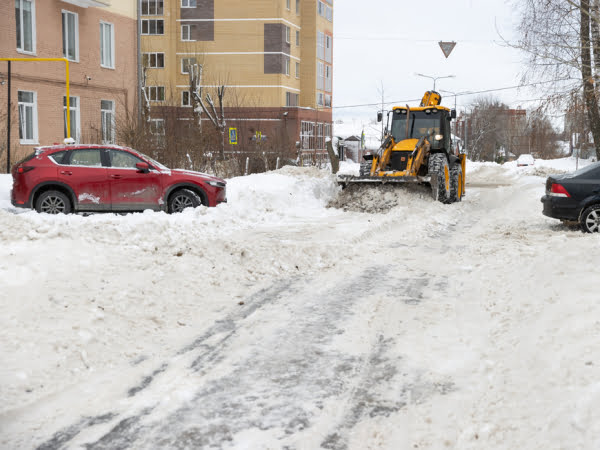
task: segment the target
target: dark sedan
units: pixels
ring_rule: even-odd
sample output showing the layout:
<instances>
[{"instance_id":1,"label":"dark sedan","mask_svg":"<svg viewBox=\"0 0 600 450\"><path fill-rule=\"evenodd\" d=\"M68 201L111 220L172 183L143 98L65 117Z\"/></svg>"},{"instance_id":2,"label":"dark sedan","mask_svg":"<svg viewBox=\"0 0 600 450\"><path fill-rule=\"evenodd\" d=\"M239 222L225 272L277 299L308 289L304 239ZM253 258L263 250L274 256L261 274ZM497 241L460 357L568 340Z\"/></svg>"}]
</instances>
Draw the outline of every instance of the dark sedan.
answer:
<instances>
[{"instance_id":1,"label":"dark sedan","mask_svg":"<svg viewBox=\"0 0 600 450\"><path fill-rule=\"evenodd\" d=\"M547 178L546 185L546 194L541 199L543 206L543 215L565 221L577 221L585 232L600 232L600 161L571 173L558 175L552 175Z\"/></svg>"}]
</instances>

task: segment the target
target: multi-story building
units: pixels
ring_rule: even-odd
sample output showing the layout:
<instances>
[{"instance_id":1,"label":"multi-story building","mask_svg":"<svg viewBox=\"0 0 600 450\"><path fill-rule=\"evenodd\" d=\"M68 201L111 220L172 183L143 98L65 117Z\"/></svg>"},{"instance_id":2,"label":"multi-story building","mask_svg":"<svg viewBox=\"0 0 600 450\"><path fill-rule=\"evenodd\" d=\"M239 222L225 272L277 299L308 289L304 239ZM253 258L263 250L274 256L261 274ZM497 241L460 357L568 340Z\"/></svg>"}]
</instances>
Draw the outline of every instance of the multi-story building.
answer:
<instances>
[{"instance_id":1,"label":"multi-story building","mask_svg":"<svg viewBox=\"0 0 600 450\"><path fill-rule=\"evenodd\" d=\"M153 115L156 120L155 112L162 108L187 108L190 116L192 103L190 92L189 70L192 65L202 66L202 77L198 82L204 93L213 91L217 86L225 86L224 106L227 128L234 130L233 136L239 144L228 144L228 150L235 150L254 142L266 142L265 147L282 147L295 151L298 144L304 154L324 154L326 137L331 135L333 4L332 0L141 0L142 57L146 76L145 84ZM203 127L208 118L204 116L201 123Z\"/></svg>"},{"instance_id":2,"label":"multi-story building","mask_svg":"<svg viewBox=\"0 0 600 450\"><path fill-rule=\"evenodd\" d=\"M29 152L35 146L62 142L68 133L77 141L94 142L117 142L115 118L136 114L138 85L137 0L12 0L0 2L0 58L24 58L32 61L11 61L9 78L9 62L0 60L0 136L0 167L6 168L6 136L10 135L11 162L15 162ZM66 132L66 64L62 61L34 61L43 58L67 58L70 82L69 105L70 133ZM7 106L9 85L11 105ZM11 128L7 130L9 109Z\"/></svg>"}]
</instances>

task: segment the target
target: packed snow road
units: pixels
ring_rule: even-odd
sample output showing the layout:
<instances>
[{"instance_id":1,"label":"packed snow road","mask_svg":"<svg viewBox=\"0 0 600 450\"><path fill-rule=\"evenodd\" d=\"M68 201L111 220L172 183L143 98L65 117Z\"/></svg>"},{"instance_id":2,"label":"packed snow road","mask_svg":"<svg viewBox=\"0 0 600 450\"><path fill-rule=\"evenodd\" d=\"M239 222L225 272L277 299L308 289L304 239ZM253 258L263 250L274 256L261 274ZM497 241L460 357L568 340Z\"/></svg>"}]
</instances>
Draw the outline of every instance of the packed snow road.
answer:
<instances>
[{"instance_id":1,"label":"packed snow road","mask_svg":"<svg viewBox=\"0 0 600 450\"><path fill-rule=\"evenodd\" d=\"M600 448L600 358L597 347L600 325L597 289L599 237L568 228L540 215L545 169L520 170L509 166L477 165L468 172L467 196L461 204L445 205L433 202L424 189L402 189L354 198L348 191L340 194L330 175L315 170L289 169L229 181L229 203L212 209L201 208L171 216L156 212L124 216L49 216L15 212L7 202L8 180L0 190L0 273L2 314L0 318L0 447L5 448L85 448L412 449L416 448L497 449Z\"/></svg>"}]
</instances>

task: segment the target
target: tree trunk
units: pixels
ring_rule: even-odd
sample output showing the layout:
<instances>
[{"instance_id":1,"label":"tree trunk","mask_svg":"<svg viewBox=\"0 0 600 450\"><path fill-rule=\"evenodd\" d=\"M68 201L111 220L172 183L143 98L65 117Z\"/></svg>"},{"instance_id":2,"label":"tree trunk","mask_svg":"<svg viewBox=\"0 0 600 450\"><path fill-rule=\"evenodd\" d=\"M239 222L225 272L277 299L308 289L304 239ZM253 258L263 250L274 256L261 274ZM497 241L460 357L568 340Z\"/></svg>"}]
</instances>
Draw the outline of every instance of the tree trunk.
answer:
<instances>
[{"instance_id":1,"label":"tree trunk","mask_svg":"<svg viewBox=\"0 0 600 450\"><path fill-rule=\"evenodd\" d=\"M581 59L582 65L581 69L582 75L584 95L591 130L596 150L596 155L600 160L600 113L598 109L598 100L596 94L592 68L591 45L590 38L590 7L589 0L581 0L580 14L581 14L580 36L581 44Z\"/></svg>"},{"instance_id":2,"label":"tree trunk","mask_svg":"<svg viewBox=\"0 0 600 450\"><path fill-rule=\"evenodd\" d=\"M327 140L326 147L328 152L332 167L332 172L333 174L337 174L339 170L339 160L338 156L334 153L332 142L330 139L328 142Z\"/></svg>"}]
</instances>

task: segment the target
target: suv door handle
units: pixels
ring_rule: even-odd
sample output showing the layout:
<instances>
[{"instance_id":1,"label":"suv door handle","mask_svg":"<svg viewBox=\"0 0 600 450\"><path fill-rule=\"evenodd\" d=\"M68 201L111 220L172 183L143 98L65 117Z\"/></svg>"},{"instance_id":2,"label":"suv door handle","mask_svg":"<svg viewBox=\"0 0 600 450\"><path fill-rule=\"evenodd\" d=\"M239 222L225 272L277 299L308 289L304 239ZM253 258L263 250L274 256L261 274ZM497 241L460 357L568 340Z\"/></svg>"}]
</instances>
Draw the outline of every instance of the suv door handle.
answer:
<instances>
[{"instance_id":1,"label":"suv door handle","mask_svg":"<svg viewBox=\"0 0 600 450\"><path fill-rule=\"evenodd\" d=\"M70 175L68 176L72 175L72 172L70 171L60 171L60 174L65 175Z\"/></svg>"},{"instance_id":2,"label":"suv door handle","mask_svg":"<svg viewBox=\"0 0 600 450\"><path fill-rule=\"evenodd\" d=\"M114 179L121 179L122 177L122 175L118 174L111 174L110 177Z\"/></svg>"}]
</instances>

